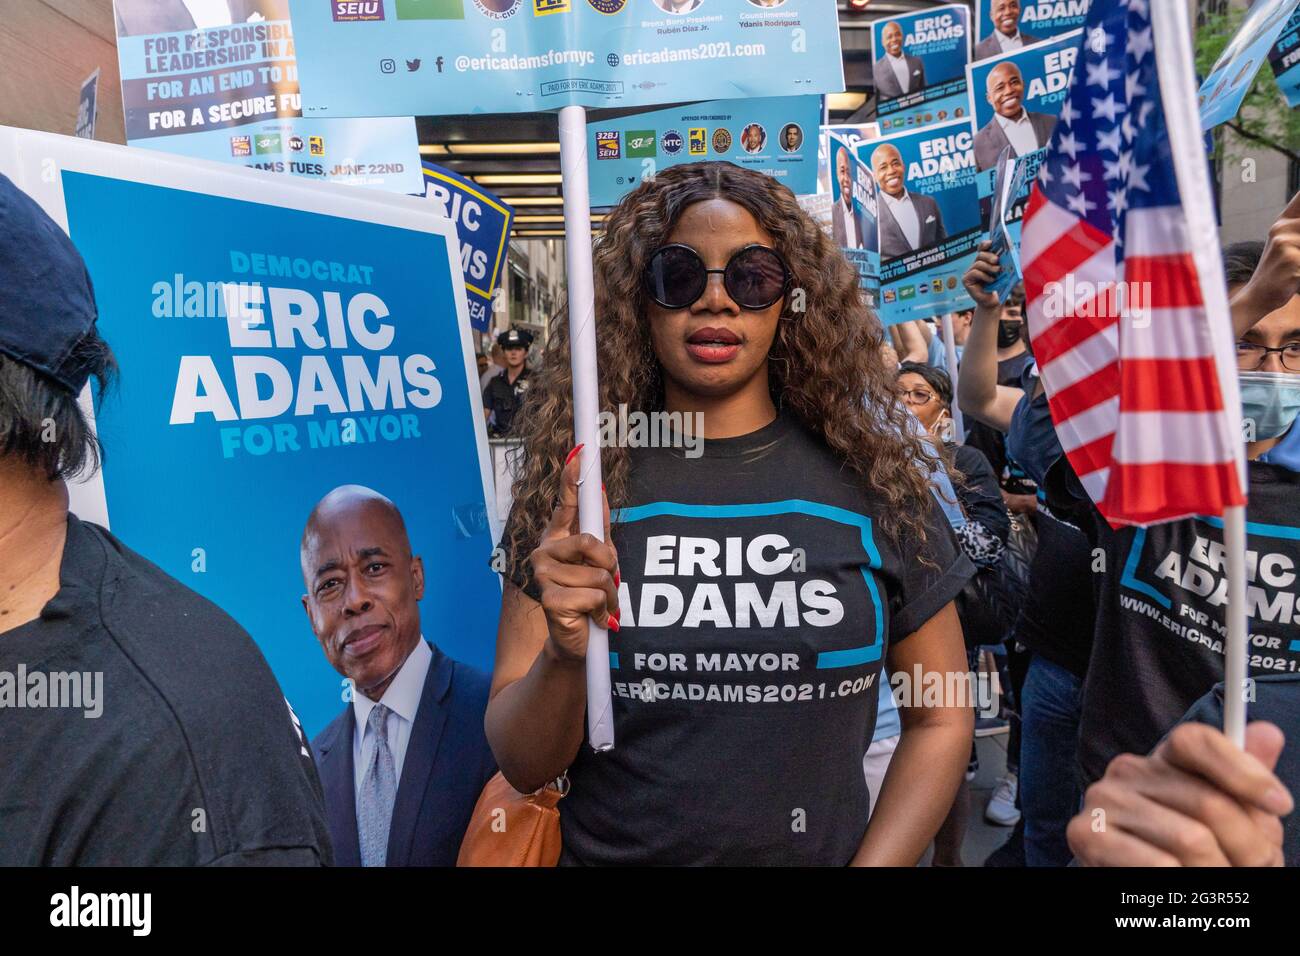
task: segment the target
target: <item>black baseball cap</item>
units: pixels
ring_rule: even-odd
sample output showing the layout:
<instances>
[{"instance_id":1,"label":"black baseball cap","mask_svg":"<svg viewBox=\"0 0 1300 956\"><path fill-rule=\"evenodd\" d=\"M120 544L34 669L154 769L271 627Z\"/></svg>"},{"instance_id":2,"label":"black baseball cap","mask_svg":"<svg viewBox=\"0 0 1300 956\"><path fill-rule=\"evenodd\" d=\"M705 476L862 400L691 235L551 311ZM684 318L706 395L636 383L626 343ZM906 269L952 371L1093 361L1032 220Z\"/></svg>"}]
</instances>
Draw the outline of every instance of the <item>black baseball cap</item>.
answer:
<instances>
[{"instance_id":1,"label":"black baseball cap","mask_svg":"<svg viewBox=\"0 0 1300 956\"><path fill-rule=\"evenodd\" d=\"M89 378L90 366L75 356L76 346L93 330L97 317L93 287L83 259L65 232L29 197L0 173L0 352L44 375L75 394L80 393Z\"/></svg>"}]
</instances>

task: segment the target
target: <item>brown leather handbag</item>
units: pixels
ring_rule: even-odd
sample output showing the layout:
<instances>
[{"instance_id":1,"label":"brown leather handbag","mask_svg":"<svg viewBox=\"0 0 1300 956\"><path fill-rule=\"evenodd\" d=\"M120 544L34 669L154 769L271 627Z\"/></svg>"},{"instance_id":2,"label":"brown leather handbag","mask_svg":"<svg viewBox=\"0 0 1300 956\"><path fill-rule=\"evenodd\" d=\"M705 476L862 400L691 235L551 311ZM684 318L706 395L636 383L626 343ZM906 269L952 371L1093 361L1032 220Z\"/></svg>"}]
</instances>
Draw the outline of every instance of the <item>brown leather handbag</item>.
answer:
<instances>
[{"instance_id":1,"label":"brown leather handbag","mask_svg":"<svg viewBox=\"0 0 1300 956\"><path fill-rule=\"evenodd\" d=\"M476 804L458 855L457 867L552 867L557 865L561 850L561 835L558 803L567 794L569 786L567 773L532 794L520 794L498 772L489 780Z\"/></svg>"}]
</instances>

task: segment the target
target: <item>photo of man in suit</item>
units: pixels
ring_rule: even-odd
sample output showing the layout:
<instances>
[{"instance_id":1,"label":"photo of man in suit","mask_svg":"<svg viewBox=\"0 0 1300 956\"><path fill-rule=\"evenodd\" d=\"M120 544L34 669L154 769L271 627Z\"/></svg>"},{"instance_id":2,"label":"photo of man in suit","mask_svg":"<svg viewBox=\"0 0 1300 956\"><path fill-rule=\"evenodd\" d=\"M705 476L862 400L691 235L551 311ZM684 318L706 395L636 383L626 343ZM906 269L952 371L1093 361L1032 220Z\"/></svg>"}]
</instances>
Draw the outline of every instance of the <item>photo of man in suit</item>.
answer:
<instances>
[{"instance_id":1,"label":"photo of man in suit","mask_svg":"<svg viewBox=\"0 0 1300 956\"><path fill-rule=\"evenodd\" d=\"M947 237L938 203L931 197L907 191L905 187L905 167L898 149L891 144L883 144L874 150L871 159L872 170L880 189L878 211L881 256L885 261L939 242Z\"/></svg>"},{"instance_id":2,"label":"photo of man in suit","mask_svg":"<svg viewBox=\"0 0 1300 956\"><path fill-rule=\"evenodd\" d=\"M837 150L835 160L836 179L839 189L839 198L832 206L832 235L837 246L841 248L863 248L863 239L864 229L854 209L852 191L852 164L848 148L840 144L836 144Z\"/></svg>"},{"instance_id":3,"label":"photo of man in suit","mask_svg":"<svg viewBox=\"0 0 1300 956\"><path fill-rule=\"evenodd\" d=\"M924 65L919 57L903 54L903 30L899 23L890 20L882 29L881 37L885 55L877 58L873 66L873 78L878 98L884 100L895 99L925 88Z\"/></svg>"},{"instance_id":4,"label":"photo of man in suit","mask_svg":"<svg viewBox=\"0 0 1300 956\"><path fill-rule=\"evenodd\" d=\"M451 659L423 637L418 604L424 594L424 565L413 553L401 513L390 500L368 488L349 484L330 491L314 508L301 538L300 559L307 592L301 601L329 663L351 682L351 701L312 743L325 795L326 813L337 866L453 866L478 796L497 768L483 729L490 681L487 674Z\"/></svg>"},{"instance_id":5,"label":"photo of man in suit","mask_svg":"<svg viewBox=\"0 0 1300 956\"><path fill-rule=\"evenodd\" d=\"M288 0L115 0L114 6L118 35L127 36L186 31L202 28L225 26L252 21L289 19Z\"/></svg>"},{"instance_id":6,"label":"photo of man in suit","mask_svg":"<svg viewBox=\"0 0 1300 956\"><path fill-rule=\"evenodd\" d=\"M1019 32L1019 20L1021 9L1019 0L992 0L990 11L990 19L994 28L993 32L978 43L975 49L975 60L982 59L1038 42L1041 38Z\"/></svg>"},{"instance_id":7,"label":"photo of man in suit","mask_svg":"<svg viewBox=\"0 0 1300 956\"><path fill-rule=\"evenodd\" d=\"M1046 145L1049 141L1057 119L1049 114L1028 112L1023 105L1024 83L1020 69L1012 62L999 63L986 77L986 98L995 111L993 118L976 133L973 144L976 166L979 171L993 168L1003 148L1010 144L1015 156L1022 156Z\"/></svg>"}]
</instances>

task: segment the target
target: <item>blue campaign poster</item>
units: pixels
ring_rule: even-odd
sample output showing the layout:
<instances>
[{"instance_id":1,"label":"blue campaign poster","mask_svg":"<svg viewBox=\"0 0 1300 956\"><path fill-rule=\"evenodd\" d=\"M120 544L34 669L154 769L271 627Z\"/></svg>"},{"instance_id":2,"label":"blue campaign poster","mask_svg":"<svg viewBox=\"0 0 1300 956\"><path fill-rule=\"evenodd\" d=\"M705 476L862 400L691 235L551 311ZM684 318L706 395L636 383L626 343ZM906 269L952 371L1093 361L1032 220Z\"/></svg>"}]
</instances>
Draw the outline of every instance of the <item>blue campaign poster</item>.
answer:
<instances>
[{"instance_id":1,"label":"blue campaign poster","mask_svg":"<svg viewBox=\"0 0 1300 956\"><path fill-rule=\"evenodd\" d=\"M460 245L460 253L471 325L480 332L487 332L492 313L492 295L502 275L514 211L506 202L472 181L452 171L426 161L423 165L426 198L438 205L440 213L455 224Z\"/></svg>"},{"instance_id":2,"label":"blue campaign poster","mask_svg":"<svg viewBox=\"0 0 1300 956\"><path fill-rule=\"evenodd\" d=\"M974 307L961 282L985 229L980 213L970 123L961 119L909 132L899 133L859 144L857 151L870 168L876 182L881 274L880 319L886 325L917 318L922 319Z\"/></svg>"},{"instance_id":3,"label":"blue campaign poster","mask_svg":"<svg viewBox=\"0 0 1300 956\"><path fill-rule=\"evenodd\" d=\"M821 96L812 95L703 102L588 123L588 173L591 205L612 206L634 187L663 167L706 160L725 160L776 178L797 195L815 192L817 172L817 131L821 116Z\"/></svg>"},{"instance_id":4,"label":"blue campaign poster","mask_svg":"<svg viewBox=\"0 0 1300 956\"><path fill-rule=\"evenodd\" d=\"M303 118L292 29L286 0L241 0L240 4L202 5L146 0L114 0L127 143L132 145L301 177L418 195L423 188L414 118L338 119L319 117Z\"/></svg>"},{"instance_id":5,"label":"blue campaign poster","mask_svg":"<svg viewBox=\"0 0 1300 956\"><path fill-rule=\"evenodd\" d=\"M977 185L983 218L988 219L997 162L1002 150L1008 147L1024 177L1022 186L1009 199L1006 228L1012 242L1018 247L1023 211L1068 91L1069 81L1084 31L1076 30L1052 39L980 61L968 67L970 107Z\"/></svg>"},{"instance_id":6,"label":"blue campaign poster","mask_svg":"<svg viewBox=\"0 0 1300 956\"><path fill-rule=\"evenodd\" d=\"M377 490L397 504L425 569L426 591L420 607L423 634L453 658L490 668L500 597L499 581L488 565L495 538L486 513L487 453L451 228L417 199L349 200L361 191L287 186L258 177L172 163L154 177L134 158L131 181L63 166L62 189L70 235L86 259L98 298L101 332L117 354L121 382L100 408L96 428L108 451L102 476L107 515L113 534L231 614L256 640L310 736L343 707L343 678L328 665L303 609L299 543L312 506L331 489L354 482ZM201 228L164 228L167 223L202 224Z\"/></svg>"},{"instance_id":7,"label":"blue campaign poster","mask_svg":"<svg viewBox=\"0 0 1300 956\"><path fill-rule=\"evenodd\" d=\"M837 9L829 0L291 0L306 116L364 116L505 113L550 110L569 105L623 108L713 99L814 94L844 90Z\"/></svg>"},{"instance_id":8,"label":"blue campaign poster","mask_svg":"<svg viewBox=\"0 0 1300 956\"><path fill-rule=\"evenodd\" d=\"M966 69L970 56L969 9L956 4L929 8L920 12L879 19L871 22L874 89L877 97L877 113L882 134L964 117L967 109L966 86Z\"/></svg>"},{"instance_id":9,"label":"blue campaign poster","mask_svg":"<svg viewBox=\"0 0 1300 956\"><path fill-rule=\"evenodd\" d=\"M880 258L878 224L878 204L876 183L868 166L855 152L855 144L835 133L829 133L830 166L832 170L830 200L830 235L857 271L869 305L878 307L880 283Z\"/></svg>"},{"instance_id":10,"label":"blue campaign poster","mask_svg":"<svg viewBox=\"0 0 1300 956\"><path fill-rule=\"evenodd\" d=\"M1237 31L1225 47L1197 93L1202 129L1207 130L1235 118L1260 68L1270 56L1279 36L1287 26L1300 0L1259 0L1249 10Z\"/></svg>"},{"instance_id":11,"label":"blue campaign poster","mask_svg":"<svg viewBox=\"0 0 1300 956\"><path fill-rule=\"evenodd\" d=\"M1286 24L1268 56L1269 62L1278 86L1290 107L1300 106L1300 11L1293 14Z\"/></svg>"},{"instance_id":12,"label":"blue campaign poster","mask_svg":"<svg viewBox=\"0 0 1300 956\"><path fill-rule=\"evenodd\" d=\"M877 138L880 134L879 124L875 122L860 124L841 124L823 125L819 128L818 151L817 193L827 193L831 191L831 177L829 137L832 133L854 148L862 141Z\"/></svg>"},{"instance_id":13,"label":"blue campaign poster","mask_svg":"<svg viewBox=\"0 0 1300 956\"><path fill-rule=\"evenodd\" d=\"M1043 41L1082 27L1086 20L1089 0L977 0L977 42L972 60L979 60L1028 45Z\"/></svg>"}]
</instances>

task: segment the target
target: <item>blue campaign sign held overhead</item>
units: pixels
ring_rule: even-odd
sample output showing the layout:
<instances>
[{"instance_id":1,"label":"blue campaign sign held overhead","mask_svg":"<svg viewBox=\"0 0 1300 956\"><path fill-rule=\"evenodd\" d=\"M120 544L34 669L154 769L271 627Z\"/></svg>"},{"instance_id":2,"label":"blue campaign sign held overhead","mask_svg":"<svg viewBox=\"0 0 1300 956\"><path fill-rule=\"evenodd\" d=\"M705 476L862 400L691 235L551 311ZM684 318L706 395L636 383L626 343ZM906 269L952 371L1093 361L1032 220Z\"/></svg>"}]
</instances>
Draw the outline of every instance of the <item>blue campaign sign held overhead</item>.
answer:
<instances>
[{"instance_id":1,"label":"blue campaign sign held overhead","mask_svg":"<svg viewBox=\"0 0 1300 956\"><path fill-rule=\"evenodd\" d=\"M881 133L887 133L964 117L966 109L966 67L970 58L970 14L966 7L954 4L872 21L872 71Z\"/></svg>"},{"instance_id":2,"label":"blue campaign sign held overhead","mask_svg":"<svg viewBox=\"0 0 1300 956\"><path fill-rule=\"evenodd\" d=\"M630 107L709 99L825 93L844 90L837 8L833 0L290 0L305 115L333 117L525 112L557 109L564 106Z\"/></svg>"},{"instance_id":3,"label":"blue campaign sign held overhead","mask_svg":"<svg viewBox=\"0 0 1300 956\"><path fill-rule=\"evenodd\" d=\"M1251 7L1237 31L1225 47L1197 94L1202 128L1206 131L1235 118L1261 66L1266 62L1296 9L1300 0L1260 0Z\"/></svg>"},{"instance_id":4,"label":"blue campaign sign held overhead","mask_svg":"<svg viewBox=\"0 0 1300 956\"><path fill-rule=\"evenodd\" d=\"M797 195L816 192L818 131L821 115L821 96L812 95L799 97L773 97L703 102L588 123L588 172L592 206L611 206L659 169L690 162L722 159L776 178Z\"/></svg>"},{"instance_id":5,"label":"blue campaign sign held overhead","mask_svg":"<svg viewBox=\"0 0 1300 956\"><path fill-rule=\"evenodd\" d=\"M463 272L471 325L478 331L487 332L492 312L492 296L503 271L514 210L502 200L475 183L451 171L426 161L423 165L426 198L438 205L442 214L454 223L460 244L459 255Z\"/></svg>"},{"instance_id":6,"label":"blue campaign sign held overhead","mask_svg":"<svg viewBox=\"0 0 1300 956\"><path fill-rule=\"evenodd\" d=\"M366 186L401 193L419 193L422 181L414 118L335 119L322 116L304 118L301 107L293 29L286 0L245 0L240 4L145 3L116 0L114 6L127 144L303 178Z\"/></svg>"},{"instance_id":7,"label":"blue campaign sign held overhead","mask_svg":"<svg viewBox=\"0 0 1300 956\"><path fill-rule=\"evenodd\" d=\"M960 280L972 261L985 229L980 210L970 123L959 120L859 143L857 153L869 166L877 186L881 290L879 316L885 325L917 318L927 318L973 306Z\"/></svg>"},{"instance_id":8,"label":"blue campaign sign held overhead","mask_svg":"<svg viewBox=\"0 0 1300 956\"><path fill-rule=\"evenodd\" d=\"M19 133L17 143L0 128L0 171L24 183L57 221L64 221L92 276L99 307L99 329L119 361L119 385L103 401L94 424L108 452L96 485L79 488L72 505L80 516L105 524L125 543L230 614L256 641L310 737L342 709L347 685L327 661L301 600L307 589L299 554L305 524L316 502L339 485L361 484L391 499L403 515L412 550L424 563L424 591L418 606L423 636L453 658L490 669L500 600L500 582L489 566L497 522L486 506L490 485L487 444L454 229L421 199L273 177L72 138ZM48 183L40 178L45 156L61 172Z\"/></svg>"}]
</instances>

